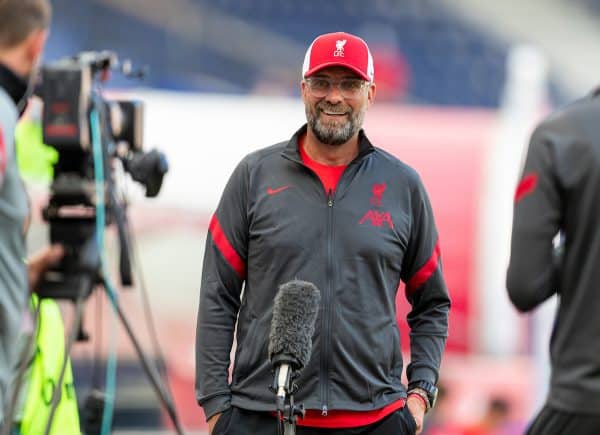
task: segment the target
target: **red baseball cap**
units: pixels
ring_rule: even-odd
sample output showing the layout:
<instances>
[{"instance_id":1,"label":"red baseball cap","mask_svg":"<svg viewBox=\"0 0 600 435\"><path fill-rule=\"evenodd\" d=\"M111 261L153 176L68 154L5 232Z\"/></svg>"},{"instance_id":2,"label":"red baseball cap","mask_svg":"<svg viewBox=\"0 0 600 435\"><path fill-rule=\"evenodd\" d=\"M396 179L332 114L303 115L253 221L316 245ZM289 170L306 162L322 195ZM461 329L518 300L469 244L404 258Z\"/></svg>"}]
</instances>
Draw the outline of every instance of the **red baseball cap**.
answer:
<instances>
[{"instance_id":1,"label":"red baseball cap","mask_svg":"<svg viewBox=\"0 0 600 435\"><path fill-rule=\"evenodd\" d=\"M350 69L362 77L365 81L373 81L374 77L374 72L373 59L369 49L365 41L357 36L343 32L338 32L320 35L311 44L306 53L302 71L303 77L309 77L324 68L334 66L342 66Z\"/></svg>"}]
</instances>

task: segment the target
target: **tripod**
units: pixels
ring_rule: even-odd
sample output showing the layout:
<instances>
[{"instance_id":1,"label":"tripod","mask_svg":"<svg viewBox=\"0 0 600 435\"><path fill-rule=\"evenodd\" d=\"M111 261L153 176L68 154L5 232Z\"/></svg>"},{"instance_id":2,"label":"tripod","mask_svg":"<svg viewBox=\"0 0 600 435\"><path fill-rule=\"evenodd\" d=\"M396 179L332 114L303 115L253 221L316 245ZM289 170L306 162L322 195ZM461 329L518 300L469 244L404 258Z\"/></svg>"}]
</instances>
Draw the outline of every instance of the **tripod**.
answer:
<instances>
[{"instance_id":1,"label":"tripod","mask_svg":"<svg viewBox=\"0 0 600 435\"><path fill-rule=\"evenodd\" d=\"M118 301L114 297L110 297L112 305L120 320L135 349L144 370L161 403L164 407L168 414L170 419L179 435L184 433L176 413L170 396L161 382L154 366L151 365L132 329L130 324L121 308ZM45 435L49 435L55 413L61 398L62 385L71 348L81 330L84 302L93 289L93 284L95 284L89 275L79 275L79 281L80 285L79 289L79 293L75 302L75 316L72 324L70 333L65 348L65 357L62 364L59 378L56 384L57 388L54 389L51 401L51 408L47 424L45 430ZM107 282L102 278L99 283L105 290L109 288Z\"/></svg>"},{"instance_id":2,"label":"tripod","mask_svg":"<svg viewBox=\"0 0 600 435\"><path fill-rule=\"evenodd\" d=\"M305 410L303 405L295 405L293 395L291 394L287 397L289 397L289 403L285 405L283 410L278 410L278 435L296 435L297 416L303 418L305 414Z\"/></svg>"},{"instance_id":3,"label":"tripod","mask_svg":"<svg viewBox=\"0 0 600 435\"><path fill-rule=\"evenodd\" d=\"M286 363L277 366L273 383L270 388L276 395L277 423L277 431L278 435L295 435L296 431L297 417L303 418L305 414L304 404L296 405L294 401L294 393L299 389L294 380L298 375L290 364Z\"/></svg>"}]
</instances>

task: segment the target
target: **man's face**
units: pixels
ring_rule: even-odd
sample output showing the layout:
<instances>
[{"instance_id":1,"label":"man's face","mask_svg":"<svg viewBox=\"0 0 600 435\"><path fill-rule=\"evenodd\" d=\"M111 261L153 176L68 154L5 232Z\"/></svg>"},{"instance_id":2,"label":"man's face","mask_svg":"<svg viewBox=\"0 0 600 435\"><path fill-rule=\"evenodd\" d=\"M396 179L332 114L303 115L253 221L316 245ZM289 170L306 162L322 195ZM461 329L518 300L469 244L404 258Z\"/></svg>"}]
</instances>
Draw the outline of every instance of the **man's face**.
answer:
<instances>
[{"instance_id":1,"label":"man's face","mask_svg":"<svg viewBox=\"0 0 600 435\"><path fill-rule=\"evenodd\" d=\"M335 146L343 144L355 136L362 126L366 111L373 101L375 93L375 85L367 83L351 70L341 67L330 67L320 71L302 81L301 86L308 126L320 142Z\"/></svg>"}]
</instances>

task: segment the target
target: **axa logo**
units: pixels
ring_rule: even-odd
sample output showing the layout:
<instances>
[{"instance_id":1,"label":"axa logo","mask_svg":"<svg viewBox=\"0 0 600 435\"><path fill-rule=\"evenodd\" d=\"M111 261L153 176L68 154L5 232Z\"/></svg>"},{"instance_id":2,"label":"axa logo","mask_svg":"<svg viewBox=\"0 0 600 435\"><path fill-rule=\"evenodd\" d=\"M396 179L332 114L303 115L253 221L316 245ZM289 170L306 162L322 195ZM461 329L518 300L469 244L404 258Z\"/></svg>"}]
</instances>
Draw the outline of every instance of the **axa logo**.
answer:
<instances>
[{"instance_id":1,"label":"axa logo","mask_svg":"<svg viewBox=\"0 0 600 435\"><path fill-rule=\"evenodd\" d=\"M390 212L383 212L376 210L368 210L366 214L360 219L359 224L363 224L366 222L370 222L372 226L378 227L382 227L385 223L388 225L390 229L393 229L393 223Z\"/></svg>"},{"instance_id":2,"label":"axa logo","mask_svg":"<svg viewBox=\"0 0 600 435\"><path fill-rule=\"evenodd\" d=\"M377 207L380 207L382 202L382 197L386 189L386 183L382 183L380 184L374 184L372 188L372 195L373 195L370 199L370 204Z\"/></svg>"},{"instance_id":3,"label":"axa logo","mask_svg":"<svg viewBox=\"0 0 600 435\"><path fill-rule=\"evenodd\" d=\"M344 57L344 47L347 42L347 40L337 40L336 43L336 48L333 54L334 57Z\"/></svg>"}]
</instances>

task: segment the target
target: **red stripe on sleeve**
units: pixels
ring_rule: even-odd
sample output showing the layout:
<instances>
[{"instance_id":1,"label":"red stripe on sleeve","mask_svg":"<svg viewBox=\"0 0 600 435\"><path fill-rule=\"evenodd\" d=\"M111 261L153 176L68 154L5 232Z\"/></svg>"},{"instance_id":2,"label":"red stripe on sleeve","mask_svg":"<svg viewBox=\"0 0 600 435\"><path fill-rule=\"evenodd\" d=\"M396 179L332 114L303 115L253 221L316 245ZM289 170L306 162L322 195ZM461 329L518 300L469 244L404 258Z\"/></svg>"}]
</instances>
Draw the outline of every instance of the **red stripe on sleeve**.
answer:
<instances>
[{"instance_id":1,"label":"red stripe on sleeve","mask_svg":"<svg viewBox=\"0 0 600 435\"><path fill-rule=\"evenodd\" d=\"M437 268L441 251L438 240L435 246L432 254L428 261L417 271L409 281L406 286L406 295L407 297L411 295L430 278Z\"/></svg>"},{"instance_id":2,"label":"red stripe on sleeve","mask_svg":"<svg viewBox=\"0 0 600 435\"><path fill-rule=\"evenodd\" d=\"M213 216L209 225L209 232L215 244L227 262L234 270L241 279L245 279L246 269L246 265L242 259L235 250L225 235L215 214Z\"/></svg>"},{"instance_id":3,"label":"red stripe on sleeve","mask_svg":"<svg viewBox=\"0 0 600 435\"><path fill-rule=\"evenodd\" d=\"M519 184L516 190L515 197L515 202L517 202L527 195L533 192L537 186L538 178L538 173L531 173L524 177Z\"/></svg>"}]
</instances>

